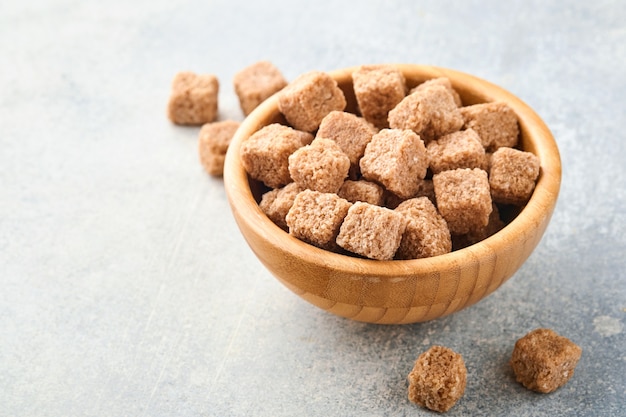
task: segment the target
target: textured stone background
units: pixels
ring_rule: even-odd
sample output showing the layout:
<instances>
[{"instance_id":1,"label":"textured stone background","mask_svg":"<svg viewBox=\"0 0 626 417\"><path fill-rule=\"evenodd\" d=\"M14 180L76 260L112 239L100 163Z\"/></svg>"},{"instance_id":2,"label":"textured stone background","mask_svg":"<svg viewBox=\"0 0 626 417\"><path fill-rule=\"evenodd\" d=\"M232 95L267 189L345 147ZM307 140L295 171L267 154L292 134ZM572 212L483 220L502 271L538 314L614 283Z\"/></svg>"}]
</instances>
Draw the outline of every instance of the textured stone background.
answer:
<instances>
[{"instance_id":1,"label":"textured stone background","mask_svg":"<svg viewBox=\"0 0 626 417\"><path fill-rule=\"evenodd\" d=\"M469 373L466 395L447 415L549 416L560 415L626 416L626 255L626 154L624 133L626 85L626 3L619 1L361 1L357 2L229 1L10 1L0 4L0 416L336 416L431 415L406 400L406 377L416 356L432 344L444 344L464 354ZM559 203L544 239L522 269L492 296L456 315L423 324L400 326L368 325L334 317L307 304L271 278L247 247L231 216L221 180L205 176L196 157L197 129L172 126L164 115L172 75L185 69L216 74L221 81L220 118L243 119L230 81L236 71L262 58L274 62L289 79L311 69L328 70L365 63L408 62L450 67L485 78L520 96L542 116L555 135L563 157L563 181ZM571 382L550 396L531 393L515 383L507 364L515 339L540 325L552 328L583 346L583 357Z\"/></svg>"}]
</instances>

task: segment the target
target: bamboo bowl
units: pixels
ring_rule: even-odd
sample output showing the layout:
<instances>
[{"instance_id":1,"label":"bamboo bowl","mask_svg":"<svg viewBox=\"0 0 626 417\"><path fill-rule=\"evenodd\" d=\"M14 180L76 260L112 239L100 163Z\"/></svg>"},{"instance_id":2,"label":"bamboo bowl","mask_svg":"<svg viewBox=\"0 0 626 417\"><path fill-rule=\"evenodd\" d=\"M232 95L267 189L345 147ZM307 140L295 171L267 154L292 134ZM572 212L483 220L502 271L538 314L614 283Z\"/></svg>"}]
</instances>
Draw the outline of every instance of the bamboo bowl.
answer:
<instances>
[{"instance_id":1,"label":"bamboo bowl","mask_svg":"<svg viewBox=\"0 0 626 417\"><path fill-rule=\"evenodd\" d=\"M226 157L224 176L225 187L233 214L244 237L256 256L273 275L288 288L307 301L331 313L358 321L388 324L422 322L454 313L477 302L497 289L518 270L538 244L548 224L557 200L561 178L561 166L558 148L548 128L536 113L517 97L494 84L464 73L437 67L405 64L396 66L404 73L409 88L429 79L443 76L448 77L466 105L503 100L515 111L519 119L521 147L540 157L541 169L535 191L527 204L515 218L499 232L476 244L447 254L425 259L382 261L362 259L325 251L292 237L269 220L258 206L263 189L261 184L249 178L241 163L239 151L242 143L257 130L270 123L285 122L278 109L276 95L265 101L247 117L235 134ZM355 112L356 106L351 76L356 67L329 72L344 92L348 105L346 111Z\"/></svg>"}]
</instances>

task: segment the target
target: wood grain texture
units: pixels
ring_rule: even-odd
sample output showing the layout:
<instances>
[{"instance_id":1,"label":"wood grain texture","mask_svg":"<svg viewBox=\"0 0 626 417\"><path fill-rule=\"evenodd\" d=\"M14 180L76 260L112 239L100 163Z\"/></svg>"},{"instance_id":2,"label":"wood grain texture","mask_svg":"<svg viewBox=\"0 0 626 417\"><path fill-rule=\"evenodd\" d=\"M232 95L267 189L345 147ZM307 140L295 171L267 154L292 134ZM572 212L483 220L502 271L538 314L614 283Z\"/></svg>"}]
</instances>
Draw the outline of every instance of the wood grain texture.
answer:
<instances>
[{"instance_id":1,"label":"wood grain texture","mask_svg":"<svg viewBox=\"0 0 626 417\"><path fill-rule=\"evenodd\" d=\"M430 320L456 312L477 302L497 289L517 271L538 244L550 220L558 196L561 179L561 164L558 148L550 131L538 115L520 99L499 87L476 77L449 69L422 65L398 64L410 88L430 78L443 76L448 77L466 105L494 101L505 101L518 115L521 134L521 146L539 157L541 164L540 176L531 199L517 217L498 233L470 247L432 258L400 261L379 261L355 258L325 251L293 238L271 222L258 207L262 187L250 180L240 162L239 149L243 141L261 127L281 119L276 95L265 101L244 121L234 137L227 155L224 174L225 187L234 217L248 244L267 269L287 287L307 301L334 314L360 321L375 323L410 323ZM349 111L355 111L355 102L350 73L356 68L348 68L329 73L336 79L346 96Z\"/></svg>"}]
</instances>

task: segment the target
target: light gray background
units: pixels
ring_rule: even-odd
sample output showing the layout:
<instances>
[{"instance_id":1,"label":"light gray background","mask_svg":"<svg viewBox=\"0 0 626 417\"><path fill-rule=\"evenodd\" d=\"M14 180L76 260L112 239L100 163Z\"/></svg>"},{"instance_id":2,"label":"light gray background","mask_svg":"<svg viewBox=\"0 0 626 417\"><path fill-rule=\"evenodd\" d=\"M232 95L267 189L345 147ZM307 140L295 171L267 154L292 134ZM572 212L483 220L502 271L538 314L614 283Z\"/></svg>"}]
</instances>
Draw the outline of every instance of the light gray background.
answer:
<instances>
[{"instance_id":1,"label":"light gray background","mask_svg":"<svg viewBox=\"0 0 626 417\"><path fill-rule=\"evenodd\" d=\"M626 3L619 1L351 1L131 1L0 1L0 416L374 416L431 415L406 400L406 377L416 357L432 344L444 344L463 354L469 371L466 394L447 415L585 415L626 416L626 268L625 205ZM366 63L403 62L447 66L485 78L520 96L543 117L555 136L562 154L563 180L559 202L545 237L521 270L493 295L458 314L428 323L402 326L369 325L338 318L311 306L284 288L261 266L240 235L230 213L222 182L203 173L196 152L198 129L173 126L164 116L171 80L181 70L215 73L221 81L220 118L243 119L231 82L235 72L260 59L271 60L289 80L308 70L329 70ZM584 352L574 379L550 396L531 393L516 383L507 364L515 340L538 326L549 327L579 343Z\"/></svg>"}]
</instances>

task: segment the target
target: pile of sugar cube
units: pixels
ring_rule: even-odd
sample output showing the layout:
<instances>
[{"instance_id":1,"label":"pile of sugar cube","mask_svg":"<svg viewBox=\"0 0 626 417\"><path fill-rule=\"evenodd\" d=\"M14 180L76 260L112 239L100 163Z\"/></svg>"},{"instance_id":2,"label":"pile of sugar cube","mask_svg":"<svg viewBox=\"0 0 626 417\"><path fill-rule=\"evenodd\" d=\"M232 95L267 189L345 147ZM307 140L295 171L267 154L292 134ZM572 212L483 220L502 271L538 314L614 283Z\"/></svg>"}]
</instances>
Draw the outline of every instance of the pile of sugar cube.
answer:
<instances>
[{"instance_id":1,"label":"pile of sugar cube","mask_svg":"<svg viewBox=\"0 0 626 417\"><path fill-rule=\"evenodd\" d=\"M534 154L518 148L520 132L516 113L504 102L492 102L465 106L447 77L434 78L409 89L403 73L392 65L363 65L352 72L352 85L357 103L356 113L346 111L347 101L343 91L328 73L317 71L304 73L289 83L271 63L264 61L244 69L235 76L234 83L244 114L248 114L266 98L277 92L279 109L288 123L263 126L245 141L240 150L242 163L251 178L264 184L267 188L259 203L262 210L274 223L295 237L323 249L376 260L413 259L440 255L478 242L506 226L500 211L523 206L531 196L540 172L540 161ZM194 80L175 80L169 108L170 118L177 123L205 123L200 132L200 158L207 172L221 176L224 156L238 123L231 121L214 122L217 104L216 81L209 76L196 76ZM213 90L213 99L194 100L194 90Z\"/></svg>"}]
</instances>

